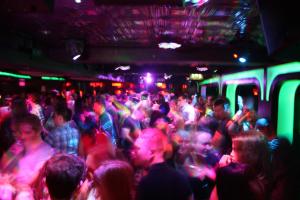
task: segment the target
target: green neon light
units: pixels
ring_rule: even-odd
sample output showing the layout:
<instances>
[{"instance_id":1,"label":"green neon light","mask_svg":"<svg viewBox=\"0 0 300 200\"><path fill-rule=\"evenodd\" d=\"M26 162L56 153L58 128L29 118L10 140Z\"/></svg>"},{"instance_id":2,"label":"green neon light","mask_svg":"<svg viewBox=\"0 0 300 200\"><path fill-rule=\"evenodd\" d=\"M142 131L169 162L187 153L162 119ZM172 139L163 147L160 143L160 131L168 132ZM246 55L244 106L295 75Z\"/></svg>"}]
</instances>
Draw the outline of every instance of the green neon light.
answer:
<instances>
[{"instance_id":1,"label":"green neon light","mask_svg":"<svg viewBox=\"0 0 300 200\"><path fill-rule=\"evenodd\" d=\"M228 86L227 84L226 91L226 98L228 98L230 102L230 111L231 115L234 115L235 113L235 104L236 94L236 90L238 86L237 84L229 84Z\"/></svg>"},{"instance_id":2,"label":"green neon light","mask_svg":"<svg viewBox=\"0 0 300 200\"><path fill-rule=\"evenodd\" d=\"M218 85L219 96L221 93L221 88L220 90L221 86L221 80L220 76L216 76L216 77L204 80L199 83L199 86L202 85L217 83Z\"/></svg>"},{"instance_id":3,"label":"green neon light","mask_svg":"<svg viewBox=\"0 0 300 200\"><path fill-rule=\"evenodd\" d=\"M65 81L65 78L55 77L42 76L41 79L44 80L48 80L61 81Z\"/></svg>"},{"instance_id":4,"label":"green neon light","mask_svg":"<svg viewBox=\"0 0 300 200\"><path fill-rule=\"evenodd\" d=\"M0 71L0 76L6 76L16 78L27 79L31 79L31 76L27 75L16 74L7 72L4 72Z\"/></svg>"},{"instance_id":5,"label":"green neon light","mask_svg":"<svg viewBox=\"0 0 300 200\"><path fill-rule=\"evenodd\" d=\"M266 95L266 100L269 101L271 87L273 82L276 78L278 76L284 74L299 72L300 72L300 62L291 62L293 63L289 63L276 66L268 68L267 70L267 74Z\"/></svg>"},{"instance_id":6,"label":"green neon light","mask_svg":"<svg viewBox=\"0 0 300 200\"><path fill-rule=\"evenodd\" d=\"M220 77L218 76L213 78L212 78L201 81L200 84L201 85L209 84L216 83L220 84Z\"/></svg>"},{"instance_id":7,"label":"green neon light","mask_svg":"<svg viewBox=\"0 0 300 200\"><path fill-rule=\"evenodd\" d=\"M284 82L284 83L281 88L279 93L278 110L277 136L286 137L292 144L293 140L294 120L295 93L297 89L300 84L300 80L292 80Z\"/></svg>"},{"instance_id":8,"label":"green neon light","mask_svg":"<svg viewBox=\"0 0 300 200\"><path fill-rule=\"evenodd\" d=\"M233 80L237 80L249 78L255 78L259 81L259 85L261 93L261 100L265 99L264 98L264 69L254 69L256 70L252 70L235 73L222 76L222 83L226 81Z\"/></svg>"}]
</instances>

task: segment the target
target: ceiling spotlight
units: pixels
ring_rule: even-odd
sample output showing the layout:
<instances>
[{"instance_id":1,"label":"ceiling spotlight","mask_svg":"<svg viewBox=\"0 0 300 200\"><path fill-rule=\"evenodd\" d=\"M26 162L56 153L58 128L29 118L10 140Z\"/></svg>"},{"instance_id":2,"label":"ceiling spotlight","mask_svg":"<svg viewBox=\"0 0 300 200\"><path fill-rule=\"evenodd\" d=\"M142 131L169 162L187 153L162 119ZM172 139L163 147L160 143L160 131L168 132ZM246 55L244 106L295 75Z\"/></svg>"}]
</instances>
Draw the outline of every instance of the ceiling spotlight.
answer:
<instances>
[{"instance_id":1,"label":"ceiling spotlight","mask_svg":"<svg viewBox=\"0 0 300 200\"><path fill-rule=\"evenodd\" d=\"M214 73L218 72L217 68L215 71L214 69Z\"/></svg>"},{"instance_id":2,"label":"ceiling spotlight","mask_svg":"<svg viewBox=\"0 0 300 200\"><path fill-rule=\"evenodd\" d=\"M78 54L74 56L73 57L72 59L74 60L74 61L78 59L81 55L82 54Z\"/></svg>"},{"instance_id":3,"label":"ceiling spotlight","mask_svg":"<svg viewBox=\"0 0 300 200\"><path fill-rule=\"evenodd\" d=\"M234 53L233 56L233 58L237 59L238 58L238 54L236 53Z\"/></svg>"},{"instance_id":4,"label":"ceiling spotlight","mask_svg":"<svg viewBox=\"0 0 300 200\"><path fill-rule=\"evenodd\" d=\"M202 71L207 71L209 69L206 67L196 67L197 71L204 72Z\"/></svg>"},{"instance_id":5,"label":"ceiling spotlight","mask_svg":"<svg viewBox=\"0 0 300 200\"><path fill-rule=\"evenodd\" d=\"M166 80L171 78L173 76L171 75L167 75L165 72L164 74L164 79Z\"/></svg>"},{"instance_id":6,"label":"ceiling spotlight","mask_svg":"<svg viewBox=\"0 0 300 200\"><path fill-rule=\"evenodd\" d=\"M239 58L239 62L244 63L248 60L245 59L247 58L241 57Z\"/></svg>"},{"instance_id":7,"label":"ceiling spotlight","mask_svg":"<svg viewBox=\"0 0 300 200\"><path fill-rule=\"evenodd\" d=\"M67 40L65 44L66 44L66 51L67 51L70 56L71 54L71 56L73 60L74 61L78 60L81 56L83 52L84 48L84 43L82 41L78 40L70 39L71 40Z\"/></svg>"},{"instance_id":8,"label":"ceiling spotlight","mask_svg":"<svg viewBox=\"0 0 300 200\"><path fill-rule=\"evenodd\" d=\"M75 0L75 3L79 3L78 4L82 2L81 0Z\"/></svg>"},{"instance_id":9,"label":"ceiling spotlight","mask_svg":"<svg viewBox=\"0 0 300 200\"><path fill-rule=\"evenodd\" d=\"M115 68L115 70L122 70L123 71L130 70L130 66L129 65L127 66L120 66Z\"/></svg>"},{"instance_id":10,"label":"ceiling spotlight","mask_svg":"<svg viewBox=\"0 0 300 200\"><path fill-rule=\"evenodd\" d=\"M175 49L181 47L181 44L180 44L173 42L163 42L158 44L159 48L168 49Z\"/></svg>"}]
</instances>

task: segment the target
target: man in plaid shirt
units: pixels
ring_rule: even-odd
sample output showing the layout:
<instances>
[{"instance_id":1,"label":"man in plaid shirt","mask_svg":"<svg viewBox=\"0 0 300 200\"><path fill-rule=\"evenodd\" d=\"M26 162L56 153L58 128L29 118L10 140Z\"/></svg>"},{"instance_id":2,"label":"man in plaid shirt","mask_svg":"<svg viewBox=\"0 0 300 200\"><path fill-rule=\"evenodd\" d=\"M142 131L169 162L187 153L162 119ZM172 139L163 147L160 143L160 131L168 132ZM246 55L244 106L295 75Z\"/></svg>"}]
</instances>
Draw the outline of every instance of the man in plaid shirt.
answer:
<instances>
[{"instance_id":1,"label":"man in plaid shirt","mask_svg":"<svg viewBox=\"0 0 300 200\"><path fill-rule=\"evenodd\" d=\"M54 116L54 122L56 126L56 128L52 131L45 137L45 141L49 144L59 152L61 152L71 154L78 155L78 148L80 137L79 130L72 125L70 121L71 119L71 110L66 107L62 106L64 107L59 107L55 109Z\"/></svg>"}]
</instances>

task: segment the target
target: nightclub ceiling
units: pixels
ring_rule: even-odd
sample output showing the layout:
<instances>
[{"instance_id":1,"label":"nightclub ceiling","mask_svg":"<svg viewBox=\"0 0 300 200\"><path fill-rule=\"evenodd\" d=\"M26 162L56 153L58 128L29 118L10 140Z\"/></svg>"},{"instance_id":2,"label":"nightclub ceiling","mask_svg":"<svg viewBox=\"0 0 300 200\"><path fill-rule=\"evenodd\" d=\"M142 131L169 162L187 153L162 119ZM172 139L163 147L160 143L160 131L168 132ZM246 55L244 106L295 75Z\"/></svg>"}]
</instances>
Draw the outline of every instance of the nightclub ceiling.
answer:
<instances>
[{"instance_id":1,"label":"nightclub ceiling","mask_svg":"<svg viewBox=\"0 0 300 200\"><path fill-rule=\"evenodd\" d=\"M197 5L191 3L187 0L152 0L147 1L127 0L82 0L80 4L73 0L1 0L0 5L0 27L0 60L1 68L37 73L41 72L72 77L92 77L96 75L109 73L131 75L149 71L158 74L171 73L181 75L196 72L199 67L208 67L204 75L210 76L214 72L223 73L264 66L274 62L268 57L258 9L254 0L199 0ZM182 46L177 49L159 49L158 44L162 42L176 42ZM242 64L231 55L235 53L248 59L247 63ZM119 70L118 66L131 66L128 71ZM77 53L81 53L80 57L75 61L71 58Z\"/></svg>"}]
</instances>

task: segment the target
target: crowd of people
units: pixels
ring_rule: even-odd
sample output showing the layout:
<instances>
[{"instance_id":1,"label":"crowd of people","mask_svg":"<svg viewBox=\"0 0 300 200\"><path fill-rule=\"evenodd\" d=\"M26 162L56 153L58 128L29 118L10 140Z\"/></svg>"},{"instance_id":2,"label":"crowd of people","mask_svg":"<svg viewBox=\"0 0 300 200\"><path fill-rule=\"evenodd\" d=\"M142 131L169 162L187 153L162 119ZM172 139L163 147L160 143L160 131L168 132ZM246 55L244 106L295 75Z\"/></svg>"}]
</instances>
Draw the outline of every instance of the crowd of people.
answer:
<instances>
[{"instance_id":1,"label":"crowd of people","mask_svg":"<svg viewBox=\"0 0 300 200\"><path fill-rule=\"evenodd\" d=\"M266 200L297 199L296 192L297 185L293 149L288 140L276 137L269 118L258 118L253 106L241 101L237 113L230 113L230 103L227 98L209 96L205 98L198 94L190 95L177 95L167 92L160 92L156 94L145 92L117 96L108 94L90 95L52 93L46 94L30 93L26 95L17 95L7 98L0 109L0 200L21 200L33 199L42 200L46 199L59 200L74 199L83 200L87 199L114 200L216 200L249 199Z\"/></svg>"}]
</instances>

